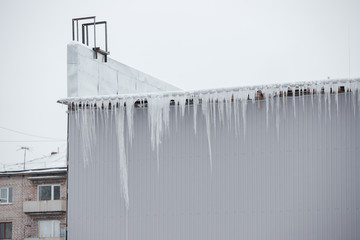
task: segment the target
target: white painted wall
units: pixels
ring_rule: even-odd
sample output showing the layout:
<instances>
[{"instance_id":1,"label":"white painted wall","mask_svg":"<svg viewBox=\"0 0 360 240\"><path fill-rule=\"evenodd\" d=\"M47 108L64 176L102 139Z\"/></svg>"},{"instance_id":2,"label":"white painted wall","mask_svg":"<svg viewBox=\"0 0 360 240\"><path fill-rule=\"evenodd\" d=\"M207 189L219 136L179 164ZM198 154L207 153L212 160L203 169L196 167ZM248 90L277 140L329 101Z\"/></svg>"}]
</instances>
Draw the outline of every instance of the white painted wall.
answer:
<instances>
[{"instance_id":1,"label":"white painted wall","mask_svg":"<svg viewBox=\"0 0 360 240\"><path fill-rule=\"evenodd\" d=\"M152 131L149 116L152 108L142 107L133 109L133 124L130 129L127 124L127 110L125 119L110 109L69 111L68 240L97 240L101 239L142 240L342 240L360 240L360 190L359 186L360 166L360 107L360 97L353 93L330 95L331 101L325 95L277 98L272 101L248 101L246 107L239 102L215 103L197 105L186 105L183 111L174 104L169 107L168 129L164 125L158 153L151 146ZM122 161L127 161L129 207L126 211L120 168L124 169ZM133 138L131 145L128 130ZM210 164L210 151L212 156L212 168ZM125 122L123 129L118 127ZM209 110L204 112L203 107Z\"/></svg>"},{"instance_id":2,"label":"white painted wall","mask_svg":"<svg viewBox=\"0 0 360 240\"><path fill-rule=\"evenodd\" d=\"M160 92L163 91L176 91L180 89L160 80L114 60L108 57L108 61L104 63L104 57L99 54L97 59L94 58L94 51L90 48L77 42L70 42L67 47L68 96L69 97L95 96L102 95L108 95L132 93Z\"/></svg>"}]
</instances>

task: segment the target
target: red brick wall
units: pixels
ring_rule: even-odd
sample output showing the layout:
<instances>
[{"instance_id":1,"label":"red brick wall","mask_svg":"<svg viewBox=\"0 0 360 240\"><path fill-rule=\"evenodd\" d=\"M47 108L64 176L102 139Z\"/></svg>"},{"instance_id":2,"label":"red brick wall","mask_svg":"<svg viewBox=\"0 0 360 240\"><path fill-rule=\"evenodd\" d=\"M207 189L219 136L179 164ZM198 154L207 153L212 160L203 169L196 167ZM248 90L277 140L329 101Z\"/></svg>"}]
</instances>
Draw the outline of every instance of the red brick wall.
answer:
<instances>
[{"instance_id":1,"label":"red brick wall","mask_svg":"<svg viewBox=\"0 0 360 240\"><path fill-rule=\"evenodd\" d=\"M22 240L27 237L33 236L37 236L37 224L39 220L61 220L61 228L65 228L66 224L66 214L56 215L28 215L23 212L23 201L37 201L37 186L43 184L61 184L61 199L66 199L66 180L63 179L59 180L49 180L33 181L28 179L29 175L19 175L1 176L0 174L0 187L13 187L13 200L12 204L0 204L0 222L12 222L12 240Z\"/></svg>"}]
</instances>

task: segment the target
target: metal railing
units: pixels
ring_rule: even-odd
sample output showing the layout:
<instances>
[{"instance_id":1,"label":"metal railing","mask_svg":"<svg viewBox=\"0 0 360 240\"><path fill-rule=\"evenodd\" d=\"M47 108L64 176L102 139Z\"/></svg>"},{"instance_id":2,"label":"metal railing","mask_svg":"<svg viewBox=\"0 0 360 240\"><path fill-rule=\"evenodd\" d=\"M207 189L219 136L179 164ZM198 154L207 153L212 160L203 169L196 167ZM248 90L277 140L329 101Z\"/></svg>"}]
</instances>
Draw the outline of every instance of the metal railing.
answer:
<instances>
[{"instance_id":1,"label":"metal railing","mask_svg":"<svg viewBox=\"0 0 360 240\"><path fill-rule=\"evenodd\" d=\"M89 17L73 18L72 21L72 37L73 41L79 41L79 21L89 21L87 22L82 24L81 27L81 42L86 45L89 46L89 26L93 26L94 36L94 44L93 49L95 53L95 58L97 58L97 53L104 55L104 59L106 63L107 61L107 55L111 54L108 50L107 35L107 22L105 21L96 22L96 16L91 16ZM103 50L99 47L96 44L96 26L101 24L105 25L105 33L104 31L105 39L105 50ZM90 23L89 20L93 20Z\"/></svg>"}]
</instances>

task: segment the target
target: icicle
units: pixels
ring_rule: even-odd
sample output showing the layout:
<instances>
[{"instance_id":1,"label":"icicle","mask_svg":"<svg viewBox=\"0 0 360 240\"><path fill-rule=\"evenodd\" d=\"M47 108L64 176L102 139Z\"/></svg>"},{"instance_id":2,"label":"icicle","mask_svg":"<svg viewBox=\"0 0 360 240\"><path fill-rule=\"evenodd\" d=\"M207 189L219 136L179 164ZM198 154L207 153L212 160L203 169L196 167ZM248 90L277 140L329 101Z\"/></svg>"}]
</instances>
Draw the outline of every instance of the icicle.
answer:
<instances>
[{"instance_id":1,"label":"icicle","mask_svg":"<svg viewBox=\"0 0 360 240\"><path fill-rule=\"evenodd\" d=\"M334 84L332 90L333 91L335 95L335 99L337 114L337 120L339 116L338 112L339 114L339 110L338 97L338 92L339 86L338 84Z\"/></svg>"},{"instance_id":2,"label":"icicle","mask_svg":"<svg viewBox=\"0 0 360 240\"><path fill-rule=\"evenodd\" d=\"M301 99L302 101L302 109L304 114L305 112L305 94L304 90L307 88L305 86L300 89L299 90L299 98L302 91Z\"/></svg>"},{"instance_id":3,"label":"icicle","mask_svg":"<svg viewBox=\"0 0 360 240\"><path fill-rule=\"evenodd\" d=\"M285 119L286 108L287 92L287 88L286 86L285 91L283 87L281 87L281 91L283 99L283 105L282 103L283 107L282 106L283 111L281 112L283 112L283 116Z\"/></svg>"},{"instance_id":4,"label":"icicle","mask_svg":"<svg viewBox=\"0 0 360 240\"><path fill-rule=\"evenodd\" d=\"M321 85L317 84L316 87L316 93L318 96L318 117L320 120L322 109L321 99L322 95L321 90L322 90Z\"/></svg>"},{"instance_id":5,"label":"icicle","mask_svg":"<svg viewBox=\"0 0 360 240\"><path fill-rule=\"evenodd\" d=\"M206 126L208 143L209 154L209 158L210 170L212 174L212 157L211 138L211 132L210 123L211 125L210 119L211 115L210 110L210 99L209 94L203 95L202 93L201 97L202 101L202 107L201 105L202 111L202 112L205 118L205 122Z\"/></svg>"},{"instance_id":6,"label":"icicle","mask_svg":"<svg viewBox=\"0 0 360 240\"><path fill-rule=\"evenodd\" d=\"M256 102L256 97L257 89L254 89L254 92L252 98L252 103L255 104ZM251 97L251 94L250 96L251 92L249 92L249 96Z\"/></svg>"},{"instance_id":7,"label":"icicle","mask_svg":"<svg viewBox=\"0 0 360 240\"><path fill-rule=\"evenodd\" d=\"M280 95L279 93L276 97L276 124L277 140L279 141L280 124L280 112L279 114L280 108L279 110L280 106Z\"/></svg>"},{"instance_id":8,"label":"icicle","mask_svg":"<svg viewBox=\"0 0 360 240\"><path fill-rule=\"evenodd\" d=\"M357 94L358 100L358 109L359 107L358 111L360 112L360 89L359 82L357 82L355 83L356 87Z\"/></svg>"},{"instance_id":9,"label":"icicle","mask_svg":"<svg viewBox=\"0 0 360 240\"><path fill-rule=\"evenodd\" d=\"M294 110L293 108L294 116L295 119L296 117L296 98L295 100L296 96L295 98L296 87L293 87L292 90L293 102L293 106Z\"/></svg>"},{"instance_id":10,"label":"icicle","mask_svg":"<svg viewBox=\"0 0 360 240\"><path fill-rule=\"evenodd\" d=\"M325 84L324 86L325 100L325 104L327 104L328 110L329 118L331 121L331 97L330 92L331 86L329 84Z\"/></svg>"},{"instance_id":11,"label":"icicle","mask_svg":"<svg viewBox=\"0 0 360 240\"><path fill-rule=\"evenodd\" d=\"M212 99L212 111L213 117L214 131L214 135L216 135L216 104L217 106L216 99L217 101L216 97L216 93L215 95Z\"/></svg>"},{"instance_id":12,"label":"icicle","mask_svg":"<svg viewBox=\"0 0 360 240\"><path fill-rule=\"evenodd\" d=\"M352 82L350 83L351 97L351 98L353 105L354 117L356 113L356 98L355 100L356 96L355 84L356 83Z\"/></svg>"},{"instance_id":13,"label":"icicle","mask_svg":"<svg viewBox=\"0 0 360 240\"><path fill-rule=\"evenodd\" d=\"M314 108L314 95L313 86L311 86L310 89L310 94L312 107L312 111Z\"/></svg>"},{"instance_id":14,"label":"icicle","mask_svg":"<svg viewBox=\"0 0 360 240\"><path fill-rule=\"evenodd\" d=\"M239 113L239 101L240 101L238 97L239 96L234 93L234 109L233 111L234 115L234 119L235 133L237 137L240 127L239 118L240 120Z\"/></svg>"},{"instance_id":15,"label":"icicle","mask_svg":"<svg viewBox=\"0 0 360 240\"><path fill-rule=\"evenodd\" d=\"M151 136L151 142L152 150L154 151L156 150L158 173L159 171L159 150L162 138L163 130L163 125L165 126L165 130L169 128L169 119L170 99L167 97L163 97L155 96L147 98L148 104L148 120Z\"/></svg>"},{"instance_id":16,"label":"icicle","mask_svg":"<svg viewBox=\"0 0 360 240\"><path fill-rule=\"evenodd\" d=\"M76 110L81 114L77 116L81 119L81 123L80 121L78 121L80 132L80 136L83 147L82 148L82 154L84 166L84 168L87 167L92 158L92 146L94 145L95 137L95 123L92 118L91 109L87 109L86 103L82 103L81 107Z\"/></svg>"},{"instance_id":17,"label":"icicle","mask_svg":"<svg viewBox=\"0 0 360 240\"><path fill-rule=\"evenodd\" d=\"M119 167L120 187L120 191L125 203L126 211L128 211L129 207L129 202L128 181L128 171L126 155L125 148L125 135L124 130L125 116L125 110L123 104L119 104L118 110L116 107L114 108L116 119L116 128L118 147Z\"/></svg>"},{"instance_id":18,"label":"icicle","mask_svg":"<svg viewBox=\"0 0 360 240\"><path fill-rule=\"evenodd\" d=\"M356 108L356 96L357 98L358 110L360 113L360 90L359 81L353 81L351 84L352 94L353 98L352 96L354 111L354 117L356 114L355 110Z\"/></svg>"},{"instance_id":19,"label":"icicle","mask_svg":"<svg viewBox=\"0 0 360 240\"><path fill-rule=\"evenodd\" d=\"M219 121L221 126L224 126L224 105L225 97L223 93L220 93L218 97L218 102L217 107L218 105L218 111Z\"/></svg>"},{"instance_id":20,"label":"icicle","mask_svg":"<svg viewBox=\"0 0 360 240\"><path fill-rule=\"evenodd\" d=\"M225 102L225 108L226 118L228 122L228 131L230 131L232 122L232 100L233 96L231 92L229 97L226 97Z\"/></svg>"},{"instance_id":21,"label":"icicle","mask_svg":"<svg viewBox=\"0 0 360 240\"><path fill-rule=\"evenodd\" d=\"M175 98L178 103L178 104L180 108L181 116L184 117L186 104L187 96L188 95L180 95L182 96L178 96Z\"/></svg>"},{"instance_id":22,"label":"icicle","mask_svg":"<svg viewBox=\"0 0 360 240\"><path fill-rule=\"evenodd\" d=\"M247 99L243 99L242 102L242 108L243 124L243 130L244 140L246 136L246 132L247 126L246 126L247 110L247 101L248 101Z\"/></svg>"},{"instance_id":23,"label":"icicle","mask_svg":"<svg viewBox=\"0 0 360 240\"><path fill-rule=\"evenodd\" d=\"M262 90L263 97L265 98L266 108L266 130L268 130L269 120L269 108L270 100L272 93L271 95L271 90L270 90L267 88L266 88Z\"/></svg>"},{"instance_id":24,"label":"icicle","mask_svg":"<svg viewBox=\"0 0 360 240\"><path fill-rule=\"evenodd\" d=\"M174 107L175 121L175 126L177 130L177 126L178 124L177 125L178 117L178 103L179 105L177 98L178 97L173 96L174 103Z\"/></svg>"},{"instance_id":25,"label":"icicle","mask_svg":"<svg viewBox=\"0 0 360 240\"><path fill-rule=\"evenodd\" d=\"M127 123L128 129L128 134L129 138L130 146L132 145L133 135L133 119L134 109L135 99L131 98L128 98L125 100L126 108ZM116 105L115 106L116 108Z\"/></svg>"},{"instance_id":26,"label":"icicle","mask_svg":"<svg viewBox=\"0 0 360 240\"><path fill-rule=\"evenodd\" d=\"M197 115L197 109L199 102L199 100L197 96L194 96L193 99L193 110L194 114L193 112L194 120L194 130L196 136L196 131Z\"/></svg>"},{"instance_id":27,"label":"icicle","mask_svg":"<svg viewBox=\"0 0 360 240\"><path fill-rule=\"evenodd\" d=\"M244 89L244 90L239 91L236 98L240 100L238 101L241 101L242 111L243 129L243 135L245 140L246 134L246 118L247 104L249 92L248 89Z\"/></svg>"},{"instance_id":28,"label":"icicle","mask_svg":"<svg viewBox=\"0 0 360 240\"><path fill-rule=\"evenodd\" d=\"M268 97L270 97L269 101L271 109L271 113L274 113L274 98L275 90L272 88L270 88L269 91L270 96Z\"/></svg>"}]
</instances>

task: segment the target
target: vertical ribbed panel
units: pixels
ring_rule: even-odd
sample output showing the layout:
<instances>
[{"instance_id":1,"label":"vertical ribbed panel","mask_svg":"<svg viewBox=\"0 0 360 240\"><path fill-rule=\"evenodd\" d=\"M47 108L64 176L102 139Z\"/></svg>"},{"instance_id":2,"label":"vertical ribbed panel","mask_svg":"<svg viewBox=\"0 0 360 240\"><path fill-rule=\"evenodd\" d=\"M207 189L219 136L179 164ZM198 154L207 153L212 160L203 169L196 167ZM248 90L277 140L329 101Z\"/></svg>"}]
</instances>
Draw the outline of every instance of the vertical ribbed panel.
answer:
<instances>
[{"instance_id":1,"label":"vertical ribbed panel","mask_svg":"<svg viewBox=\"0 0 360 240\"><path fill-rule=\"evenodd\" d=\"M130 204L127 223L125 204L120 192L119 162L114 117L98 114L96 120L96 140L89 163L84 167L80 134L74 114L70 112L69 187L68 210L69 240L125 239L128 231L128 240L217 240L222 239L237 240L241 239L258 240L295 240L314 239L319 240L360 239L360 194L359 179L360 173L359 110L356 98L354 112L352 95L339 95L338 112L333 95L330 107L322 95L320 106L316 95L312 101L310 96L300 97L284 99L280 98L279 110L276 106L276 99L270 104L267 127L265 102L248 102L246 113L246 134L244 138L241 103L237 108L241 118L237 121L226 119L222 124L216 111L216 128L211 118L211 146L213 167L211 173L205 120L200 105L197 109L197 130L195 135L194 129L193 106L187 106L184 117L174 113L174 107L170 107L170 130L165 132L160 147L160 163L158 172L156 154L151 147L147 108L134 109L134 140L126 146L128 166ZM232 104L232 115L235 108Z\"/></svg>"}]
</instances>

